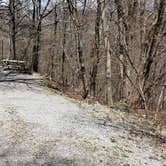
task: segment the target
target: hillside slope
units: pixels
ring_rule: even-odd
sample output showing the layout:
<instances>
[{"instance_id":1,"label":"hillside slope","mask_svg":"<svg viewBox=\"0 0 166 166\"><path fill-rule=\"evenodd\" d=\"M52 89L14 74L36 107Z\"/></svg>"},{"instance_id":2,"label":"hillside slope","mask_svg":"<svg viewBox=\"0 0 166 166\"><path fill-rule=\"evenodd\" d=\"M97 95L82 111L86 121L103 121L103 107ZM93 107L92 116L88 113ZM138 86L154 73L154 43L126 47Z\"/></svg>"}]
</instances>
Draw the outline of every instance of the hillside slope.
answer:
<instances>
[{"instance_id":1,"label":"hillside slope","mask_svg":"<svg viewBox=\"0 0 166 166\"><path fill-rule=\"evenodd\" d=\"M48 89L37 84L16 82L2 82L0 85L0 166L24 166L36 166L40 165L45 166L76 166L120 166L141 166L161 166L166 165L166 151L163 146L156 145L154 141L150 138L133 135L127 130L122 128L118 128L112 120L111 125L103 125L103 118L109 115L110 119L115 119L114 114L110 112L107 108L98 104L89 105L89 104L79 102L61 95L55 93Z\"/></svg>"}]
</instances>

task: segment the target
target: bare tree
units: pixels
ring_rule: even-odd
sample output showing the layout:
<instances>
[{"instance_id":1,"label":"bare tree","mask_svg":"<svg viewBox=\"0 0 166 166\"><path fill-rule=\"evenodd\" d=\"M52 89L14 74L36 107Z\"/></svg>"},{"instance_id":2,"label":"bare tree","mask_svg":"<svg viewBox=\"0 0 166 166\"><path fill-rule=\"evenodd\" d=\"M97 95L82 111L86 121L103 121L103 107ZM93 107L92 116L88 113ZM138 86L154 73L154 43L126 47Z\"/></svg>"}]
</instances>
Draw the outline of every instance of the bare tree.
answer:
<instances>
[{"instance_id":1,"label":"bare tree","mask_svg":"<svg viewBox=\"0 0 166 166\"><path fill-rule=\"evenodd\" d=\"M162 103L165 103L165 89L161 85L165 84L166 80L165 50L166 34L166 11L166 0L132 0L101 0L91 1L83 0L79 1L75 0L60 0L54 1L49 0L45 1L39 0L11 0L3 3L8 9L6 17L2 19L0 14L0 30L3 37L3 44L4 58L9 53L9 44L11 47L11 59L26 59L31 66L32 70L39 72L43 74L47 74L52 81L56 81L62 85L69 87L82 93L82 97L85 98L90 95L101 100L109 105L119 102L126 102L132 107L142 108L148 111L145 111L146 115L150 109L156 109L156 116L160 110L165 108ZM5 19L5 25L2 24ZM10 38L10 44L7 43Z\"/></svg>"},{"instance_id":2,"label":"bare tree","mask_svg":"<svg viewBox=\"0 0 166 166\"><path fill-rule=\"evenodd\" d=\"M76 40L77 50L79 61L80 68L79 71L79 75L81 79L83 87L83 98L86 98L88 94L88 91L86 86L85 71L85 66L83 58L83 53L81 41L81 31L80 26L81 28L81 24L78 19L79 15L77 7L77 2L76 0L70 1L72 0L67 0L68 4L69 11L71 15L73 22L74 27L76 32Z\"/></svg>"},{"instance_id":3,"label":"bare tree","mask_svg":"<svg viewBox=\"0 0 166 166\"><path fill-rule=\"evenodd\" d=\"M37 0L32 0L33 4L33 10L32 19L34 41L32 55L32 62L33 70L37 72L38 72L40 51L41 43L40 44L41 40L42 23L42 22L44 19L45 18L53 11L53 8L49 9L48 9L51 2L51 0L47 0L47 1L44 7L42 6L42 2L41 0L35 1Z\"/></svg>"},{"instance_id":4,"label":"bare tree","mask_svg":"<svg viewBox=\"0 0 166 166\"><path fill-rule=\"evenodd\" d=\"M107 5L105 4L109 3L105 0L104 2L103 0L102 7L102 24L104 39L104 45L106 57L106 89L107 87L106 93L107 91L106 96L108 106L109 105L113 105L113 101L112 86L112 80L111 82L112 75L111 58L112 60L111 55L110 47L109 30L109 19L107 15L108 10L107 9Z\"/></svg>"},{"instance_id":5,"label":"bare tree","mask_svg":"<svg viewBox=\"0 0 166 166\"><path fill-rule=\"evenodd\" d=\"M101 6L101 0L97 0L97 9L96 14L95 29L95 45L94 43L95 48L94 49L92 59L93 57L93 63L94 61L91 73L91 79L90 92L91 90L94 97L96 96L96 87L97 81L96 79L98 71L98 66L100 59L100 36L101 20L101 15L102 11L101 11L102 9L101 8L102 4Z\"/></svg>"}]
</instances>

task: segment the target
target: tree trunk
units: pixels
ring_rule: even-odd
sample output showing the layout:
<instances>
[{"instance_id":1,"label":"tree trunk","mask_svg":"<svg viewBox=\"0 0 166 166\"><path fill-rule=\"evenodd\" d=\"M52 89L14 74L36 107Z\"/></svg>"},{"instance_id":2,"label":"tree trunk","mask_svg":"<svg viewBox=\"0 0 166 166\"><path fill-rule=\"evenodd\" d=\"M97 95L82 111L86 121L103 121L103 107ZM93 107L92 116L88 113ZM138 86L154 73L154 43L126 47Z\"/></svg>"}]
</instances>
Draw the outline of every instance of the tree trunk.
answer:
<instances>
[{"instance_id":1,"label":"tree trunk","mask_svg":"<svg viewBox=\"0 0 166 166\"><path fill-rule=\"evenodd\" d=\"M16 52L16 7L15 0L10 0L9 3L9 9L11 17L10 25L11 29L11 49L12 59L16 60L17 59Z\"/></svg>"},{"instance_id":2,"label":"tree trunk","mask_svg":"<svg viewBox=\"0 0 166 166\"><path fill-rule=\"evenodd\" d=\"M158 44L160 37L161 34L159 33L162 31L163 25L164 15L166 7L166 1L164 0L155 0L154 4L154 10L156 17L150 30L148 33L149 33L148 39L149 43L146 47L145 45L145 50L146 60L144 64L143 71L143 90L145 89L146 83L149 77L151 71L151 67L153 62L156 55L157 47L158 49Z\"/></svg>"},{"instance_id":3,"label":"tree trunk","mask_svg":"<svg viewBox=\"0 0 166 166\"><path fill-rule=\"evenodd\" d=\"M41 45L40 47L41 43L41 22L39 22L39 23L36 34L36 39L33 52L34 57L33 58L33 70L36 72L38 72L39 68L39 59L40 49Z\"/></svg>"},{"instance_id":4,"label":"tree trunk","mask_svg":"<svg viewBox=\"0 0 166 166\"><path fill-rule=\"evenodd\" d=\"M109 33L108 35L109 29L109 23L106 13L106 8L105 4L106 2L104 1L102 9L102 15L103 29L104 41L104 45L106 57L106 88L107 90L106 95L106 99L109 106L112 105L113 105L113 99L112 88L112 84L111 77L112 79L111 61L110 44L109 37Z\"/></svg>"},{"instance_id":5,"label":"tree trunk","mask_svg":"<svg viewBox=\"0 0 166 166\"><path fill-rule=\"evenodd\" d=\"M53 41L54 39L53 44L51 48L50 55L49 73L50 80L52 80L54 76L54 71L55 73L54 68L54 64L55 50L56 43L57 33L58 20L57 19L57 7L55 4L54 11L54 28L53 37L54 35Z\"/></svg>"},{"instance_id":6,"label":"tree trunk","mask_svg":"<svg viewBox=\"0 0 166 166\"><path fill-rule=\"evenodd\" d=\"M38 72L39 68L39 56L40 52L41 38L41 25L42 21L41 14L41 0L39 0L36 6L35 1L33 4L33 17L32 15L33 19L33 34L34 38L33 43L32 61L33 71Z\"/></svg>"},{"instance_id":7,"label":"tree trunk","mask_svg":"<svg viewBox=\"0 0 166 166\"><path fill-rule=\"evenodd\" d=\"M82 45L81 40L81 36L80 23L78 19L77 2L78 1L74 0L72 3L70 0L67 0L68 6L69 11L72 17L73 22L76 33L76 41L77 49L79 64L80 67L79 72L79 78L81 79L83 88L83 98L86 98L88 94L88 91L86 87L85 72L85 68L83 56Z\"/></svg>"},{"instance_id":8,"label":"tree trunk","mask_svg":"<svg viewBox=\"0 0 166 166\"><path fill-rule=\"evenodd\" d=\"M65 84L65 61L66 55L65 54L66 40L66 33L67 23L65 22L66 20L66 15L67 15L65 10L66 10L64 7L63 12L64 12L63 15L63 21L64 19L63 28L63 33L62 46L63 50L62 50L61 65L61 70L62 68L61 73L63 87Z\"/></svg>"},{"instance_id":9,"label":"tree trunk","mask_svg":"<svg viewBox=\"0 0 166 166\"><path fill-rule=\"evenodd\" d=\"M96 15L95 30L95 49L93 53L94 54L92 58L94 58L94 62L91 75L91 80L90 91L92 91L92 94L95 98L96 94L96 84L97 80L96 79L98 71L98 66L100 59L99 60L100 49L99 51L100 43L100 30L101 14L101 0L97 0L97 11Z\"/></svg>"}]
</instances>

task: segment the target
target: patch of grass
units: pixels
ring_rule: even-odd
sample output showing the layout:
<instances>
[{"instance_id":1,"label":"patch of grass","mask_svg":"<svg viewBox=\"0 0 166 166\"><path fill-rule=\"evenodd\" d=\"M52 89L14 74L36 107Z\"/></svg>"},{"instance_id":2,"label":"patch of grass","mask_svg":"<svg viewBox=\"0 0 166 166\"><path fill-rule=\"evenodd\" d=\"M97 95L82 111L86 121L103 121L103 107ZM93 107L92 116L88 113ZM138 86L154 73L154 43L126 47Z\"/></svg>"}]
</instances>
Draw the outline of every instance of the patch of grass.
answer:
<instances>
[{"instance_id":1,"label":"patch of grass","mask_svg":"<svg viewBox=\"0 0 166 166\"><path fill-rule=\"evenodd\" d=\"M123 152L122 157L129 158L129 156L124 153Z\"/></svg>"},{"instance_id":2,"label":"patch of grass","mask_svg":"<svg viewBox=\"0 0 166 166\"><path fill-rule=\"evenodd\" d=\"M165 155L161 155L160 157L165 160L166 160L166 153Z\"/></svg>"},{"instance_id":3,"label":"patch of grass","mask_svg":"<svg viewBox=\"0 0 166 166\"><path fill-rule=\"evenodd\" d=\"M128 153L132 153L134 152L129 149L123 149Z\"/></svg>"},{"instance_id":4,"label":"patch of grass","mask_svg":"<svg viewBox=\"0 0 166 166\"><path fill-rule=\"evenodd\" d=\"M130 166L130 164L125 164L122 166Z\"/></svg>"},{"instance_id":5,"label":"patch of grass","mask_svg":"<svg viewBox=\"0 0 166 166\"><path fill-rule=\"evenodd\" d=\"M120 156L120 155L117 151L113 151L113 155L116 156Z\"/></svg>"},{"instance_id":6,"label":"patch of grass","mask_svg":"<svg viewBox=\"0 0 166 166\"><path fill-rule=\"evenodd\" d=\"M159 159L155 156L150 156L149 159L152 160L157 160Z\"/></svg>"},{"instance_id":7,"label":"patch of grass","mask_svg":"<svg viewBox=\"0 0 166 166\"><path fill-rule=\"evenodd\" d=\"M49 80L44 80L41 82L41 86L43 86L48 87L50 84Z\"/></svg>"},{"instance_id":8,"label":"patch of grass","mask_svg":"<svg viewBox=\"0 0 166 166\"><path fill-rule=\"evenodd\" d=\"M4 125L2 121L0 121L0 127L2 127Z\"/></svg>"},{"instance_id":9,"label":"patch of grass","mask_svg":"<svg viewBox=\"0 0 166 166\"><path fill-rule=\"evenodd\" d=\"M117 155L117 154L123 156L121 157L129 158L129 156L125 153L129 153L127 154L132 153L134 153L130 150L122 147L120 147L116 145L114 147L113 145L114 151L115 149L114 154Z\"/></svg>"},{"instance_id":10,"label":"patch of grass","mask_svg":"<svg viewBox=\"0 0 166 166\"><path fill-rule=\"evenodd\" d=\"M2 60L4 59L0 58L0 64L3 64Z\"/></svg>"}]
</instances>

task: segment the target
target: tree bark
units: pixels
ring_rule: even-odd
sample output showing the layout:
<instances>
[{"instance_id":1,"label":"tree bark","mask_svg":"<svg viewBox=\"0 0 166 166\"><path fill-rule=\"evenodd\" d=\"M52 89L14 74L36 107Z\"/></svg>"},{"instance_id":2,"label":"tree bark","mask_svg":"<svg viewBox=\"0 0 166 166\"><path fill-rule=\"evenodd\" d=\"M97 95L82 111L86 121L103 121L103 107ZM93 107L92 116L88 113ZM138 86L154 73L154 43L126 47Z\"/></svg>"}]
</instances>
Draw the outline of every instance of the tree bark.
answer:
<instances>
[{"instance_id":1,"label":"tree bark","mask_svg":"<svg viewBox=\"0 0 166 166\"><path fill-rule=\"evenodd\" d=\"M112 86L112 80L111 82L112 75L111 58L110 44L109 37L109 33L108 35L109 29L109 23L106 13L106 5L105 7L106 1L104 1L102 5L102 15L103 29L104 41L104 45L106 57L106 92L107 90L106 94L106 98L108 106L113 105L113 101Z\"/></svg>"},{"instance_id":2,"label":"tree bark","mask_svg":"<svg viewBox=\"0 0 166 166\"><path fill-rule=\"evenodd\" d=\"M11 18L10 23L11 33L10 37L11 35L11 49L12 59L16 60L17 59L16 52L16 5L15 0L10 0L9 3L9 9Z\"/></svg>"},{"instance_id":3,"label":"tree bark","mask_svg":"<svg viewBox=\"0 0 166 166\"><path fill-rule=\"evenodd\" d=\"M86 98L88 94L88 91L86 86L85 71L85 66L83 57L83 53L81 39L81 32L80 27L81 27L80 23L78 19L77 2L78 1L74 0L72 3L70 0L67 0L69 12L70 12L73 22L74 27L76 32L76 41L78 57L79 65L80 66L79 73L79 77L81 80L83 88L83 98Z\"/></svg>"},{"instance_id":4,"label":"tree bark","mask_svg":"<svg viewBox=\"0 0 166 166\"><path fill-rule=\"evenodd\" d=\"M97 0L97 10L96 15L95 30L95 46L93 54L94 54L92 58L94 59L93 67L92 69L91 76L91 80L90 91L92 91L92 94L95 98L96 94L96 84L97 80L96 79L98 71L98 65L100 60L99 56L100 52L99 47L100 49L100 30L101 14L101 0Z\"/></svg>"}]
</instances>

